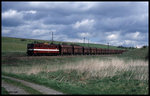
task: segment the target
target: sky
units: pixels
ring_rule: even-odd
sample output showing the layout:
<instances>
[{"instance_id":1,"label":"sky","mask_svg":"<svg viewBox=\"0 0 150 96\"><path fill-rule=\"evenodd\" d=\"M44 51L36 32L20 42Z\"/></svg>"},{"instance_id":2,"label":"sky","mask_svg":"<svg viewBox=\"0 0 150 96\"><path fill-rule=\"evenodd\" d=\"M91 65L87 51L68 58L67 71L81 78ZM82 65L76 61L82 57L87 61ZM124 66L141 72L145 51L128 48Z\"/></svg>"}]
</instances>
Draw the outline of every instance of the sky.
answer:
<instances>
[{"instance_id":1,"label":"sky","mask_svg":"<svg viewBox=\"0 0 150 96\"><path fill-rule=\"evenodd\" d=\"M1 16L2 36L5 37L30 38L29 39L52 40L52 36L51 35L53 31L53 39L57 41L75 42L79 42L83 43L85 38L85 43L92 43L101 44L105 44L109 43L111 45L115 46L136 47L140 47L148 44L148 30L149 32L148 25L148 2L110 2L76 2L72 2L74 1L68 2L64 1L64 2L36 2L6 2L2 2Z\"/></svg>"}]
</instances>

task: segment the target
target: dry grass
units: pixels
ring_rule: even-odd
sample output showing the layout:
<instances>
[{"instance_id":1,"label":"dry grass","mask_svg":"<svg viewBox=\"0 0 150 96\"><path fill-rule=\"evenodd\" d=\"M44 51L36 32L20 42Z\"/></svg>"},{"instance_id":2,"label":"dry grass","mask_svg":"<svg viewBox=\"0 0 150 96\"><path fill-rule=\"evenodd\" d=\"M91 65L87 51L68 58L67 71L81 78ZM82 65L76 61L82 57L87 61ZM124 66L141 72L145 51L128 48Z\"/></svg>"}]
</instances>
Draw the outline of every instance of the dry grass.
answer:
<instances>
[{"instance_id":1,"label":"dry grass","mask_svg":"<svg viewBox=\"0 0 150 96\"><path fill-rule=\"evenodd\" d=\"M68 72L72 70L76 70L78 73L79 74L86 72L88 73L88 78L93 77L98 77L102 78L104 77L113 76L119 74L119 72L131 71L132 73L130 77L134 76L134 79L143 80L148 80L148 61L136 60L125 61L122 59L116 58L112 58L107 60L91 59L86 60L88 59L81 60L83 61L69 63L61 65L55 64L57 65L44 64L36 65L38 64L33 64L29 66L12 66L2 67L2 71L7 72L19 74L20 73L31 74L36 74L40 72L52 72L60 70L68 71Z\"/></svg>"}]
</instances>

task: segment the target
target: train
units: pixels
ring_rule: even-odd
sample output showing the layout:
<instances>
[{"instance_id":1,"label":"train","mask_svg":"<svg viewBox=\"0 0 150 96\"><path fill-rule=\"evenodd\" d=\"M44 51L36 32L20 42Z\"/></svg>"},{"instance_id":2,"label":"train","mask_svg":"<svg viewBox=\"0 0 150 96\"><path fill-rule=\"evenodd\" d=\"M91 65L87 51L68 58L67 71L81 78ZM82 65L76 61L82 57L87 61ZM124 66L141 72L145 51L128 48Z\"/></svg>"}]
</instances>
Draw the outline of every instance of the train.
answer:
<instances>
[{"instance_id":1,"label":"train","mask_svg":"<svg viewBox=\"0 0 150 96\"><path fill-rule=\"evenodd\" d=\"M94 55L109 54L121 54L126 51L128 50L122 50L110 49L106 48L108 49L101 48L87 47L76 45L59 44L47 43L29 43L31 44L27 44L27 55L30 56L39 56L46 55L50 56L55 55L62 55L60 56L65 55Z\"/></svg>"}]
</instances>

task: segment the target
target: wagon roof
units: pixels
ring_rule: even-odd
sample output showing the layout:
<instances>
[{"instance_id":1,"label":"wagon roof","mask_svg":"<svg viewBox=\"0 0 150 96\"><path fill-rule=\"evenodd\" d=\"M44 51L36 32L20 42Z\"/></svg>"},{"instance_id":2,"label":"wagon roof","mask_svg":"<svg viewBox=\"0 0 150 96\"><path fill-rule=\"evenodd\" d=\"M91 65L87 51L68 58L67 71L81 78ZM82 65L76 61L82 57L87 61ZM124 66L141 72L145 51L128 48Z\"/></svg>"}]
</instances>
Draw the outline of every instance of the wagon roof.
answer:
<instances>
[{"instance_id":1,"label":"wagon roof","mask_svg":"<svg viewBox=\"0 0 150 96\"><path fill-rule=\"evenodd\" d=\"M46 43L48 44L42 43L36 43L33 45L47 45L54 46L58 46L58 44L50 44Z\"/></svg>"},{"instance_id":2,"label":"wagon roof","mask_svg":"<svg viewBox=\"0 0 150 96\"><path fill-rule=\"evenodd\" d=\"M95 48L91 47L93 48L90 49L97 49Z\"/></svg>"},{"instance_id":3,"label":"wagon roof","mask_svg":"<svg viewBox=\"0 0 150 96\"><path fill-rule=\"evenodd\" d=\"M90 47L84 47L84 49L90 49Z\"/></svg>"},{"instance_id":4,"label":"wagon roof","mask_svg":"<svg viewBox=\"0 0 150 96\"><path fill-rule=\"evenodd\" d=\"M73 47L70 45L61 45L61 47Z\"/></svg>"},{"instance_id":5,"label":"wagon roof","mask_svg":"<svg viewBox=\"0 0 150 96\"><path fill-rule=\"evenodd\" d=\"M75 48L82 48L82 46L72 46Z\"/></svg>"},{"instance_id":6,"label":"wagon roof","mask_svg":"<svg viewBox=\"0 0 150 96\"><path fill-rule=\"evenodd\" d=\"M102 48L98 48L96 49L102 50Z\"/></svg>"}]
</instances>

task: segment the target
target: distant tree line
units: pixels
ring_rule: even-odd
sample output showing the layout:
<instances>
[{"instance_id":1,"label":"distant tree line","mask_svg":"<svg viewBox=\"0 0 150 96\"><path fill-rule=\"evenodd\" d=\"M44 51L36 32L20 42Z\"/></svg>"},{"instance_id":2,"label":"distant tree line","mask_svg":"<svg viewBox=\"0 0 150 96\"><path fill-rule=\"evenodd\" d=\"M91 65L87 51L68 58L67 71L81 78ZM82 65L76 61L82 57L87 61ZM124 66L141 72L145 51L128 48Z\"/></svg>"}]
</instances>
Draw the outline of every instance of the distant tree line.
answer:
<instances>
[{"instance_id":1,"label":"distant tree line","mask_svg":"<svg viewBox=\"0 0 150 96\"><path fill-rule=\"evenodd\" d=\"M21 41L26 41L26 39L21 39Z\"/></svg>"},{"instance_id":2,"label":"distant tree line","mask_svg":"<svg viewBox=\"0 0 150 96\"><path fill-rule=\"evenodd\" d=\"M134 49L138 47L129 47L119 46L116 48L128 49ZM140 48L145 48L149 47L145 45Z\"/></svg>"},{"instance_id":3,"label":"distant tree line","mask_svg":"<svg viewBox=\"0 0 150 96\"><path fill-rule=\"evenodd\" d=\"M119 46L116 48L128 49L135 49L135 47L129 47Z\"/></svg>"},{"instance_id":4,"label":"distant tree line","mask_svg":"<svg viewBox=\"0 0 150 96\"><path fill-rule=\"evenodd\" d=\"M149 47L145 45L143 46L142 47L142 48L146 48Z\"/></svg>"}]
</instances>

